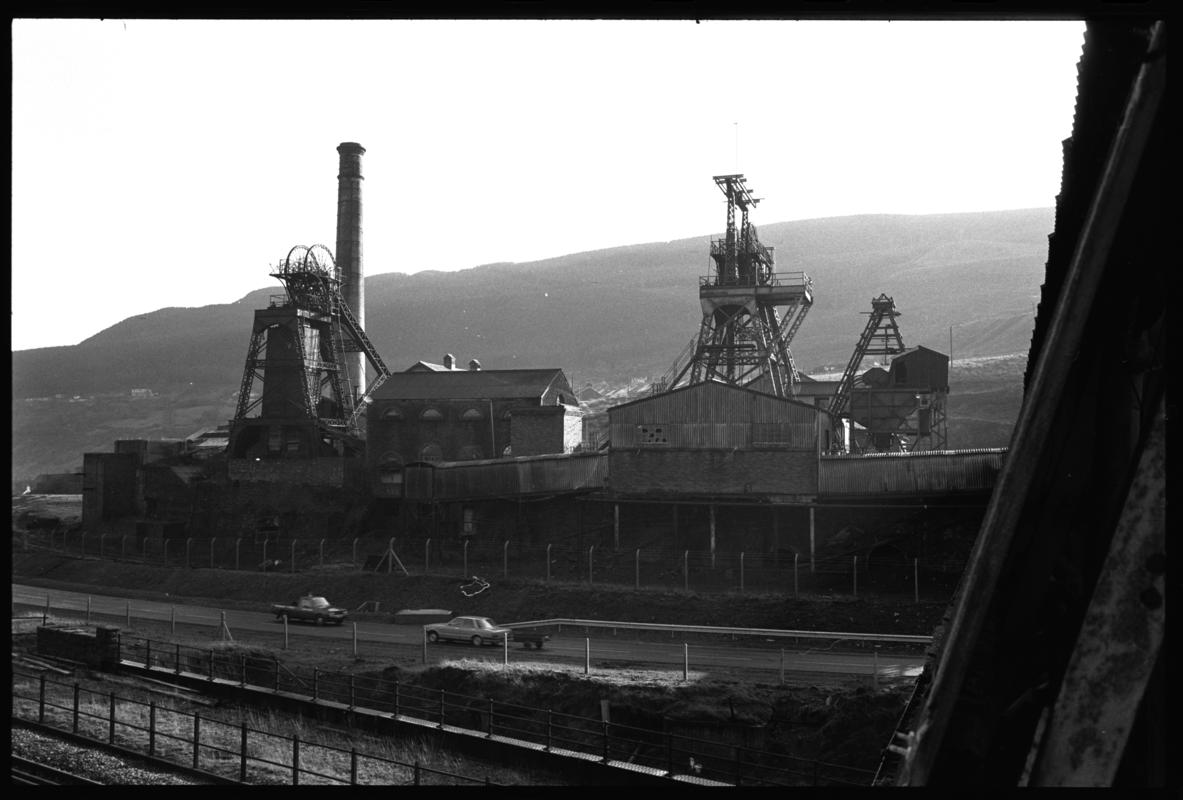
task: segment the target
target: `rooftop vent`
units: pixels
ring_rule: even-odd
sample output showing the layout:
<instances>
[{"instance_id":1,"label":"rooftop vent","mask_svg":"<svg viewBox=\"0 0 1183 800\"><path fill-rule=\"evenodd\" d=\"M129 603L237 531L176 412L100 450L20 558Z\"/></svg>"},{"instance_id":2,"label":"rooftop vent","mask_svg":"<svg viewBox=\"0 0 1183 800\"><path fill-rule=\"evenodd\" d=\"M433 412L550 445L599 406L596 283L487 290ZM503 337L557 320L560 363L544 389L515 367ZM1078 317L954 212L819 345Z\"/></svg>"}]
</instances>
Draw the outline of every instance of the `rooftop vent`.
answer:
<instances>
[{"instance_id":1,"label":"rooftop vent","mask_svg":"<svg viewBox=\"0 0 1183 800\"><path fill-rule=\"evenodd\" d=\"M469 362L468 366L470 370L477 371L481 370L481 364L478 360L474 358Z\"/></svg>"}]
</instances>

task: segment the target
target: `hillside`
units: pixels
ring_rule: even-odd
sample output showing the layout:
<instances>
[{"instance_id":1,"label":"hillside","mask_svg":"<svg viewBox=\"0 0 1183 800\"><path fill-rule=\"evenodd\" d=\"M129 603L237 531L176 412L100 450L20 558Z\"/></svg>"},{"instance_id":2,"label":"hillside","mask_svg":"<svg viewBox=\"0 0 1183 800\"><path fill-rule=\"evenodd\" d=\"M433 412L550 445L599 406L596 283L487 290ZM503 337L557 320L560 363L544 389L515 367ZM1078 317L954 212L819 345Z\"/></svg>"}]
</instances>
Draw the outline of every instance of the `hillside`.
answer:
<instances>
[{"instance_id":1,"label":"hillside","mask_svg":"<svg viewBox=\"0 0 1183 800\"><path fill-rule=\"evenodd\" d=\"M461 364L478 357L486 368L562 367L577 388L590 382L617 387L663 374L697 330L702 317L697 298L698 277L709 272L709 236L573 254L526 264L490 264L456 272L378 273L384 265L368 264L366 332L392 371L453 352ZM791 346L798 366L807 371L841 370L851 354L873 297L886 292L896 300L904 342L948 352L951 332L954 359L1026 353L1030 339L1034 297L1038 295L1053 217L1050 208L1000 212L914 216L861 216L758 225L761 241L775 249L778 272L806 271L814 281L815 303ZM180 437L226 421L233 414L254 312L281 288L272 284L229 304L159 310L125 320L74 346L13 352L13 478L79 468L83 451L108 449L115 438ZM131 389L150 389L157 397L132 401ZM992 441L967 441L963 446L999 446L996 435ZM268 282L269 265L257 265L262 284Z\"/></svg>"}]
</instances>

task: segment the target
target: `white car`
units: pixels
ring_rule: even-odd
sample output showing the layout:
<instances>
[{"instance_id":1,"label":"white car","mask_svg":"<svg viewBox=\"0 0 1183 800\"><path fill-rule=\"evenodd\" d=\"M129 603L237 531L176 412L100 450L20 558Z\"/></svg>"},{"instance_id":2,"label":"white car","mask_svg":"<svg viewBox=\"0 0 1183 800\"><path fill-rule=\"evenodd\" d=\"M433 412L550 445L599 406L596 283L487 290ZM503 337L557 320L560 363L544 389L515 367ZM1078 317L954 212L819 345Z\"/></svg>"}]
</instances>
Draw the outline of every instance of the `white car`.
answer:
<instances>
[{"instance_id":1,"label":"white car","mask_svg":"<svg viewBox=\"0 0 1183 800\"><path fill-rule=\"evenodd\" d=\"M476 646L501 643L512 633L510 628L497 626L492 620L486 617L470 616L459 616L445 623L436 623L425 625L424 628L428 642L451 641L468 642Z\"/></svg>"}]
</instances>

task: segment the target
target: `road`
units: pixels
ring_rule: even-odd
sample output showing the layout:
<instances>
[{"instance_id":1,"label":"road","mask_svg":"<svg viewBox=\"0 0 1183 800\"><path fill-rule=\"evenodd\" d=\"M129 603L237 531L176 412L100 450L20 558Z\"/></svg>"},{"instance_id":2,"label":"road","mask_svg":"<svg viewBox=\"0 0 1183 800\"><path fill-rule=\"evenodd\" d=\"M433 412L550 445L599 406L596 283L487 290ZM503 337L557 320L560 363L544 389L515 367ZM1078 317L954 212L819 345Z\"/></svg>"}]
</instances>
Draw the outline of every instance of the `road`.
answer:
<instances>
[{"instance_id":1,"label":"road","mask_svg":"<svg viewBox=\"0 0 1183 800\"><path fill-rule=\"evenodd\" d=\"M526 650L516 646L479 648L463 644L425 644L422 626L370 621L348 621L342 626L321 626L293 623L286 626L267 611L221 610L213 607L74 592L12 584L12 613L32 614L49 608L53 617L126 625L141 620L207 630L214 636L228 634L237 641L249 641L268 646L284 646L286 637L316 637L346 648L351 641L355 653L365 648L420 654L424 663L439 663L458 658L513 662L545 662L607 669L680 670L699 678L714 674L755 679L788 673L822 679L826 677L913 678L919 675L924 657L881 652L822 652L808 646L785 648L782 641L746 641L742 643L702 637L690 643L664 639L669 634L654 632L638 637L633 631L618 636L604 630L590 637L566 629L553 637L544 650Z\"/></svg>"}]
</instances>

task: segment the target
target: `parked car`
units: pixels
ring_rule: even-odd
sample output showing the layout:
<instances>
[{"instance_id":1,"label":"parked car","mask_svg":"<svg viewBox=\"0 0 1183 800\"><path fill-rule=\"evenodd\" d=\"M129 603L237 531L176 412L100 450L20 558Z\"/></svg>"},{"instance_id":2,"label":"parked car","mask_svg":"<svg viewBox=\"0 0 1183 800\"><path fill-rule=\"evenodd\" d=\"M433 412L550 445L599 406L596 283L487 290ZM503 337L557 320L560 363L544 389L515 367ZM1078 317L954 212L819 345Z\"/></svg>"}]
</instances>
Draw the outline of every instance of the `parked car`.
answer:
<instances>
[{"instance_id":1,"label":"parked car","mask_svg":"<svg viewBox=\"0 0 1183 800\"><path fill-rule=\"evenodd\" d=\"M458 616L447 622L428 624L424 628L428 642L450 641L467 642L477 646L500 643L513 633L510 628L498 626L490 618L475 616Z\"/></svg>"},{"instance_id":2,"label":"parked car","mask_svg":"<svg viewBox=\"0 0 1183 800\"><path fill-rule=\"evenodd\" d=\"M322 625L326 623L341 625L348 615L348 610L330 605L326 598L318 596L307 595L299 598L290 604L272 604L272 611L278 619L282 619L286 616L289 621L302 621L313 622L318 625Z\"/></svg>"}]
</instances>

